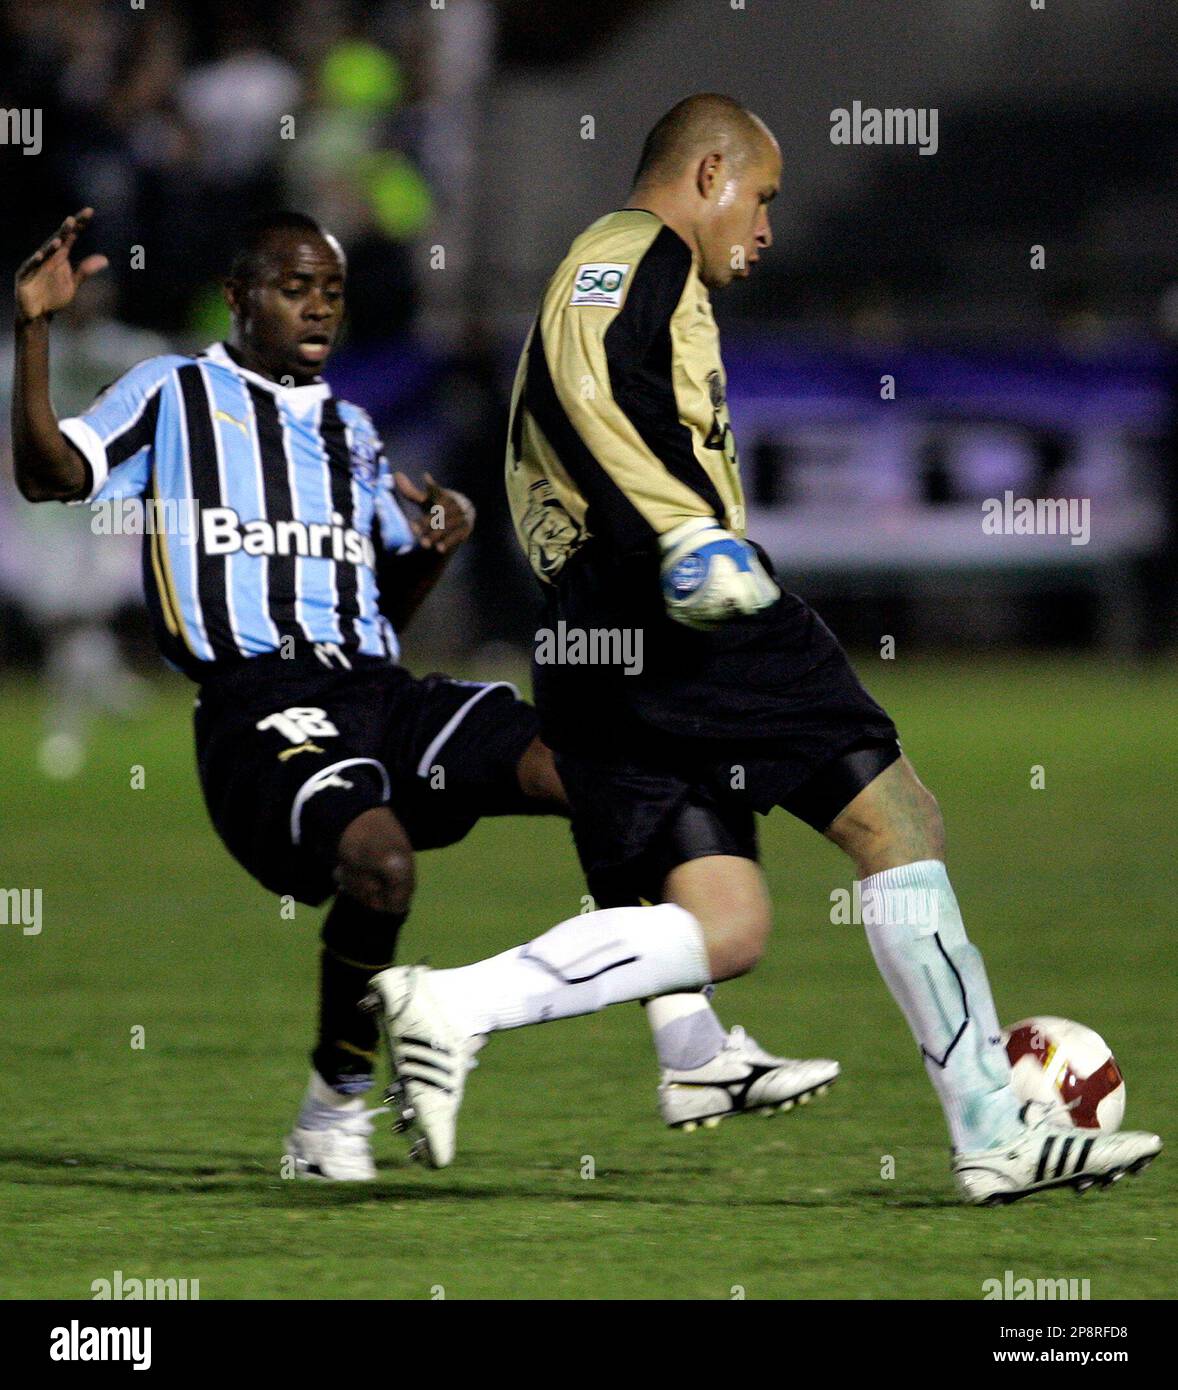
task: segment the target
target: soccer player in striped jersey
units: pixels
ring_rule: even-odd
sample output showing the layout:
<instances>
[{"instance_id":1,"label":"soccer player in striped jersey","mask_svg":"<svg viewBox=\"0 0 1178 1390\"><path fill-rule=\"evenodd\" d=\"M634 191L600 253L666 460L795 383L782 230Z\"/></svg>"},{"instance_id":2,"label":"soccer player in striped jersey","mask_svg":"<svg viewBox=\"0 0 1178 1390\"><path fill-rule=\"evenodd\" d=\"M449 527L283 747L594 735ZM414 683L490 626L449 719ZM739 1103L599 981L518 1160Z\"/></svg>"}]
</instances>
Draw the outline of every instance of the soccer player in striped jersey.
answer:
<instances>
[{"instance_id":1,"label":"soccer player in striped jersey","mask_svg":"<svg viewBox=\"0 0 1178 1390\"><path fill-rule=\"evenodd\" d=\"M956 1184L967 1202L1008 1201L1045 1187L1110 1182L1145 1165L1161 1146L1152 1134L1077 1134L1042 1107L1019 1108L981 955L968 939L948 875L938 806L900 750L894 723L860 684L835 637L803 600L779 590L764 552L750 542L710 292L747 275L771 242L769 209L783 172L778 144L761 121L727 97L705 93L678 104L649 133L627 207L602 217L576 238L549 281L518 367L507 453L507 484L518 535L545 594L549 629L642 633L644 667L538 663L533 670L538 711L571 805L573 832L590 889L607 910L575 932L558 928L514 951L455 970L392 969L378 978L395 1047L436 1148L451 1153L469 1036L594 1010L645 992L654 973L669 991L735 976L754 967L769 935L770 907L759 865L754 815L781 806L846 851L862 881L864 926L880 971L908 1022L950 1130ZM452 1084L446 1093L419 1081L430 1067Z\"/></svg>"},{"instance_id":2,"label":"soccer player in striped jersey","mask_svg":"<svg viewBox=\"0 0 1178 1390\"><path fill-rule=\"evenodd\" d=\"M505 683L412 678L398 663L398 635L473 524L466 499L429 481L423 490L391 470L366 412L335 397L320 376L343 318L346 265L337 241L300 213L276 214L255 224L243 238L226 284L234 337L194 357L173 353L143 361L108 388L82 416L57 422L49 397L48 321L105 262L97 255L71 266L70 250L92 216L87 208L64 224L18 271L13 436L17 482L26 498L124 507L145 504L144 580L156 635L165 657L199 685L195 722L200 779L210 815L226 846L253 876L273 891L315 906L334 896L323 927L319 1033L308 1090L288 1147L300 1173L339 1180L374 1176L363 1095L371 1086L378 1029L358 1007L373 972L389 965L414 890L414 852L455 843L484 815L567 813L563 791L531 708ZM656 1018L659 1056L703 1066L720 1054L742 1056L747 1084L725 1107L785 1102L810 1080L804 1064L751 1053L744 1035L728 1036L697 994L671 1020ZM397 493L431 520L411 526Z\"/></svg>"}]
</instances>

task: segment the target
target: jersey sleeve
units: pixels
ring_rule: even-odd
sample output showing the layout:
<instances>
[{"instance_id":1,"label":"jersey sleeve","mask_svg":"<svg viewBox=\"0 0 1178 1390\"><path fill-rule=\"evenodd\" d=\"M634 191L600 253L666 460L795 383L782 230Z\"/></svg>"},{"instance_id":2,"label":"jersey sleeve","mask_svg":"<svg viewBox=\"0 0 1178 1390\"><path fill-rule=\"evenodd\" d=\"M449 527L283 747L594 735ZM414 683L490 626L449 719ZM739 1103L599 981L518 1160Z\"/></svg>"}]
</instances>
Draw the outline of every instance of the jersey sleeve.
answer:
<instances>
[{"instance_id":1,"label":"jersey sleeve","mask_svg":"<svg viewBox=\"0 0 1178 1390\"><path fill-rule=\"evenodd\" d=\"M380 458L380 470L378 474L378 488L376 496L376 518L382 549L389 554L405 554L417 547L418 539L403 512L396 495L392 471L382 451Z\"/></svg>"},{"instance_id":2,"label":"jersey sleeve","mask_svg":"<svg viewBox=\"0 0 1178 1390\"><path fill-rule=\"evenodd\" d=\"M82 503L142 496L149 486L161 401L161 392L174 370L176 357L160 357L141 362L104 390L85 413L59 421L60 431L90 467L90 486L85 495L73 501Z\"/></svg>"},{"instance_id":3,"label":"jersey sleeve","mask_svg":"<svg viewBox=\"0 0 1178 1390\"><path fill-rule=\"evenodd\" d=\"M690 429L681 422L675 392L676 348L673 320L693 268L690 249L675 233L663 227L634 266L580 266L555 279L546 296L532 350L541 354L538 391L529 393L529 406L542 430L565 435L551 440L593 512L593 529L604 532L623 551L649 547L656 537L692 517L723 516L724 509L713 483L696 457ZM611 295L610 271L628 278ZM593 277L603 288L593 292Z\"/></svg>"},{"instance_id":4,"label":"jersey sleeve","mask_svg":"<svg viewBox=\"0 0 1178 1390\"><path fill-rule=\"evenodd\" d=\"M361 413L362 428L366 430L376 457L375 523L381 548L386 555L405 554L417 547L418 539L401 508L395 486L393 471L385 452L382 439L366 413Z\"/></svg>"}]
</instances>

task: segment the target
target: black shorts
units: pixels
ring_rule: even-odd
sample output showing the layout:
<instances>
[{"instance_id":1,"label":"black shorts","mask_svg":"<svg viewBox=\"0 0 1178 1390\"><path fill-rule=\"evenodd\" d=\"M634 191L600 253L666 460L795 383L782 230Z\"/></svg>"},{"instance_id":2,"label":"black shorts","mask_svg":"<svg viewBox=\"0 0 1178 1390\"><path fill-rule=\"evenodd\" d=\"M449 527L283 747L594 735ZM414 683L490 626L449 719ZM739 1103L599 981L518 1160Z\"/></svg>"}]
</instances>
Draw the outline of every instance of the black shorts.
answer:
<instances>
[{"instance_id":1,"label":"black shorts","mask_svg":"<svg viewBox=\"0 0 1178 1390\"><path fill-rule=\"evenodd\" d=\"M833 633L803 600L787 592L760 614L730 621L712 633L697 634L666 619L653 575L610 568L604 556L586 555L549 591L547 621L571 628L636 626L644 638L642 670L629 672L617 666L534 665L534 686L543 736L553 748L570 804L574 838L591 893L601 906L661 897L665 874L678 863L714 853L757 859L755 815L781 806L820 831L900 753L895 725L858 679Z\"/></svg>"},{"instance_id":2,"label":"black shorts","mask_svg":"<svg viewBox=\"0 0 1178 1390\"><path fill-rule=\"evenodd\" d=\"M336 891L333 873L338 836L357 814L387 803L405 827L415 851L435 848L461 841L481 817L532 811L518 785L517 764L539 729L535 712L507 682L477 683L433 675L418 680L400 667L353 658L353 670L329 669L267 656L254 658L203 683L194 716L200 782L213 824L232 855L267 889L316 906Z\"/></svg>"},{"instance_id":3,"label":"black shorts","mask_svg":"<svg viewBox=\"0 0 1178 1390\"><path fill-rule=\"evenodd\" d=\"M834 756L799 785L793 785L793 768L775 759L737 752L717 763L692 762L696 749L675 759L673 748L649 749L639 758L589 759L557 752L556 764L572 808L571 827L588 888L599 908L662 900L665 878L677 865L716 854L759 860L755 816L779 806L819 831L824 831L859 792L901 755L898 741L867 736Z\"/></svg>"}]
</instances>

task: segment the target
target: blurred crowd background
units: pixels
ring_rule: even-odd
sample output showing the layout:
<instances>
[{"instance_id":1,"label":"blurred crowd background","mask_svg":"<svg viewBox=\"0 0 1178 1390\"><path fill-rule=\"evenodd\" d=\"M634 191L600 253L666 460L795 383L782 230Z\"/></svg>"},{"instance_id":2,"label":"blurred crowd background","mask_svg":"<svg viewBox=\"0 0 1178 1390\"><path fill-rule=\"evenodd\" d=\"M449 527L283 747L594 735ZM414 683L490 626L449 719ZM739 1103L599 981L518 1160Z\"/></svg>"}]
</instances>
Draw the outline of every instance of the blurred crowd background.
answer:
<instances>
[{"instance_id":1,"label":"blurred crowd background","mask_svg":"<svg viewBox=\"0 0 1178 1390\"><path fill-rule=\"evenodd\" d=\"M782 192L773 210L777 243L752 280L717 299L754 534L849 643L878 645L882 633L913 646L1100 646L1119 660L1172 648L1178 499L1178 276L1175 269L1178 10L1152 3L907 0L597 0L589 7L558 0L289 0L242 4L136 0L9 0L0 6L0 110L42 112L41 152L0 145L5 203L0 248L10 270L79 205L98 209L88 245L112 259L54 330L58 411L72 412L136 360L169 347L194 351L227 331L219 287L238 227L255 211L290 205L319 217L349 251L349 329L328 378L373 414L397 466L433 473L474 498L483 524L413 643L450 656L530 645L536 601L509 534L500 484L506 399L515 358L545 278L578 230L623 201L646 129L691 90L726 90L757 110L777 132L786 159ZM144 695L136 667L147 666L133 553L89 534L83 516L20 504L11 487L6 426L0 451L0 664L48 670L61 767L71 765L69 711L82 688L127 711ZM938 109L938 151L831 143L831 111L852 105ZM981 502L1013 496L1088 499L1090 538L985 535ZM8 347L0 348L0 397L7 417Z\"/></svg>"}]
</instances>

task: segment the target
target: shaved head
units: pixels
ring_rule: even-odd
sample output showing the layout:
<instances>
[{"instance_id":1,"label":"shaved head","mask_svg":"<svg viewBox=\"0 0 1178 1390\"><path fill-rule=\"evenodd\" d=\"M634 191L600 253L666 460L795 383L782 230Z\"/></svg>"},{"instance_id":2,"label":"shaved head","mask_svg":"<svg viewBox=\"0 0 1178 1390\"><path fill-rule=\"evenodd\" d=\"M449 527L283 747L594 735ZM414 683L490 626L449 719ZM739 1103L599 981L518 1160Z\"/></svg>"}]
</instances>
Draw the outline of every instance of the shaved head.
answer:
<instances>
[{"instance_id":1,"label":"shaved head","mask_svg":"<svg viewBox=\"0 0 1178 1390\"><path fill-rule=\"evenodd\" d=\"M721 154L733 170L739 170L752 158L776 147L776 142L762 121L732 98L722 94L702 93L684 99L668 111L656 124L646 138L635 177L635 185L651 186L674 181L709 152Z\"/></svg>"},{"instance_id":2,"label":"shaved head","mask_svg":"<svg viewBox=\"0 0 1178 1390\"><path fill-rule=\"evenodd\" d=\"M777 142L763 121L730 97L708 92L687 97L664 115L646 137L628 206L656 214L693 249L703 281L710 288L719 288L746 276L772 242L768 206L779 190L783 164Z\"/></svg>"}]
</instances>

